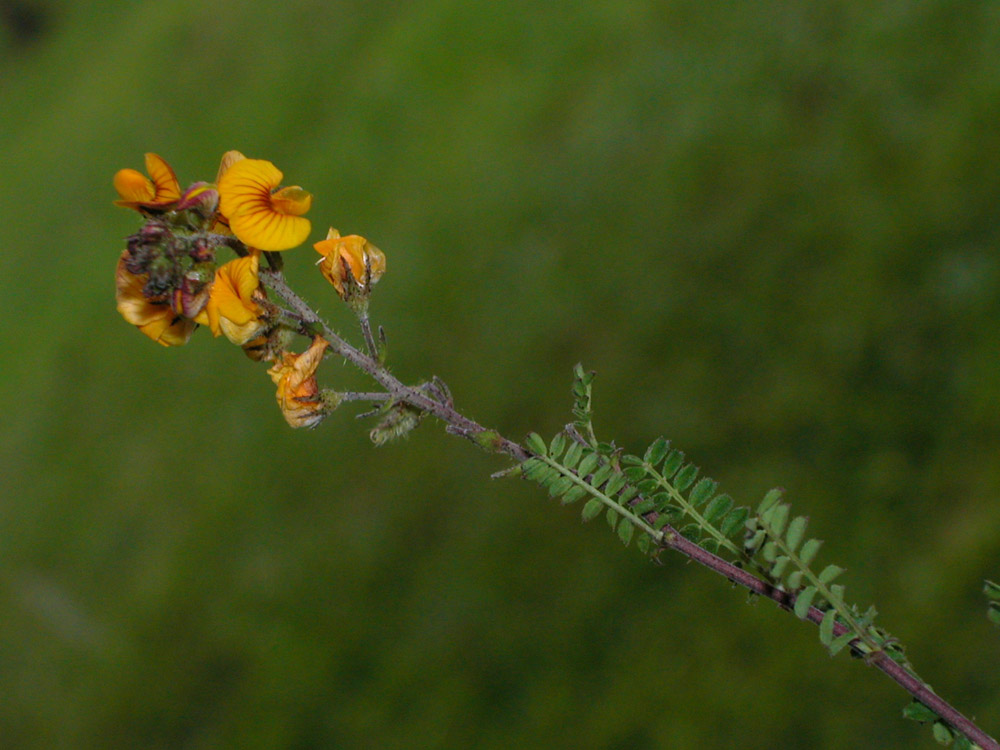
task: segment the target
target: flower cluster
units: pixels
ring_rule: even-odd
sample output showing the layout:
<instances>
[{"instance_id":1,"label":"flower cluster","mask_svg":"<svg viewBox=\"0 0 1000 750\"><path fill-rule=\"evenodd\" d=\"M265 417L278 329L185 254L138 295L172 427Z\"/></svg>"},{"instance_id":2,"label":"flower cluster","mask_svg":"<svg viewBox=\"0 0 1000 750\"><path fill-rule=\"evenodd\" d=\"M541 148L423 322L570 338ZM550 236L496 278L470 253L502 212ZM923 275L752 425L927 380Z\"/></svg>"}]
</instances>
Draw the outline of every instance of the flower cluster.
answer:
<instances>
[{"instance_id":1,"label":"flower cluster","mask_svg":"<svg viewBox=\"0 0 1000 750\"><path fill-rule=\"evenodd\" d=\"M286 350L296 333L303 333L301 324L271 301L260 279L261 256L274 268L280 268L277 254L305 243L313 226L307 217L313 196L299 186L282 186L283 173L269 161L247 158L236 150L224 154L214 183L196 182L183 191L173 169L160 156L150 153L145 156L146 175L134 169L121 169L112 180L119 199L114 204L137 211L145 219L141 230L129 237L116 269L117 309L125 319L154 341L165 346L185 345L199 324L241 347L251 359L275 363L269 372L278 389L277 398L287 421L293 426L315 426L336 404L336 398L319 390L314 376L329 343L317 336L305 353L296 354ZM343 237L333 230L314 246L321 255L321 270L341 298L353 304L366 304L371 288L385 270L385 254L357 235ZM217 261L219 251L232 251L236 257L220 265Z\"/></svg>"}]
</instances>

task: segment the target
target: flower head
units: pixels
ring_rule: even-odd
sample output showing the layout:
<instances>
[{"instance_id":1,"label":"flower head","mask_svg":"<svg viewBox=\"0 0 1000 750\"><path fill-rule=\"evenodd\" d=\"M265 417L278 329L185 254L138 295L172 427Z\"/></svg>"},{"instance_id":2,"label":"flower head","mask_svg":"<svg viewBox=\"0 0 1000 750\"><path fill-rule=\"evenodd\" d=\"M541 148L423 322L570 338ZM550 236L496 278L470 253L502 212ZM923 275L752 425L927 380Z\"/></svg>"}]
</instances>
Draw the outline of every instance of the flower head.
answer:
<instances>
[{"instance_id":1,"label":"flower head","mask_svg":"<svg viewBox=\"0 0 1000 750\"><path fill-rule=\"evenodd\" d=\"M181 196L180 186L176 176L172 169L161 157L154 153L148 153L144 155L148 177L133 169L121 169L114 175L113 184L121 199L115 202L115 205L137 209L162 209L178 201Z\"/></svg>"},{"instance_id":2,"label":"flower head","mask_svg":"<svg viewBox=\"0 0 1000 750\"><path fill-rule=\"evenodd\" d=\"M240 346L262 334L269 325L265 308L258 302L264 297L259 290L259 253L255 252L247 256L229 261L217 269L206 306L195 318L196 322L207 325L216 337L223 334L232 342Z\"/></svg>"},{"instance_id":3,"label":"flower head","mask_svg":"<svg viewBox=\"0 0 1000 750\"><path fill-rule=\"evenodd\" d=\"M277 389L276 398L284 416L289 425L293 427L315 427L333 407L324 400L316 383L315 372L323 358L323 354L329 343L320 336L316 336L309 348L302 354L283 352L280 359L268 372Z\"/></svg>"},{"instance_id":4,"label":"flower head","mask_svg":"<svg viewBox=\"0 0 1000 750\"><path fill-rule=\"evenodd\" d=\"M330 228L326 239L314 244L314 248L323 256L319 264L324 277L332 284L342 299L347 300L350 295L352 278L362 293L367 293L369 287L379 280L386 268L386 260L383 252L359 235L350 235L342 237L336 229Z\"/></svg>"},{"instance_id":5,"label":"flower head","mask_svg":"<svg viewBox=\"0 0 1000 750\"><path fill-rule=\"evenodd\" d=\"M126 321L138 327L141 332L163 346L180 345L187 343L196 325L194 321L179 315L169 302L150 300L143 291L148 281L148 274L133 274L127 267L129 251L125 250L119 261L116 270L116 292L117 308Z\"/></svg>"},{"instance_id":6,"label":"flower head","mask_svg":"<svg viewBox=\"0 0 1000 750\"><path fill-rule=\"evenodd\" d=\"M312 195L298 186L277 189L284 174L269 161L236 157L227 166L225 158L234 153L230 151L222 161L218 186L220 198L220 212L226 219L233 233L247 246L268 251L286 250L295 247L305 241L311 228L310 221L302 216L311 207Z\"/></svg>"}]
</instances>

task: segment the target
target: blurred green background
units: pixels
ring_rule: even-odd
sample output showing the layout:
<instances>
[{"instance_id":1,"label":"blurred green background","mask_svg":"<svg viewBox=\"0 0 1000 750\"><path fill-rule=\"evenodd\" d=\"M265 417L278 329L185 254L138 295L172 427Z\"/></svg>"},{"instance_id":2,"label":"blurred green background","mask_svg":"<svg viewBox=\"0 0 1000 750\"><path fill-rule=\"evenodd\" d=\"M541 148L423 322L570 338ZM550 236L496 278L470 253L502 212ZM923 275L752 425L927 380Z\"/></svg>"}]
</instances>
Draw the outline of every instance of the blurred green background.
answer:
<instances>
[{"instance_id":1,"label":"blurred green background","mask_svg":"<svg viewBox=\"0 0 1000 750\"><path fill-rule=\"evenodd\" d=\"M603 2L99 2L14 0L0 4L0 234L4 246L0 456L0 746L14 748L703 748L933 747L929 731L898 718L907 695L879 674L845 657L827 658L813 630L668 553L659 568L525 482L485 479L505 465L427 423L406 441L375 450L347 407L313 432L287 429L263 367L201 330L187 347L163 350L124 323L114 309L113 266L138 217L111 205L113 172L159 152L186 182L212 178L223 150L274 160L289 181L314 192L314 241L330 226L367 236L388 253L388 272L375 294L374 319L387 327L393 370L409 382L437 374L450 384L461 410L515 438L569 421L571 366L594 368L598 434L637 450L663 432L745 504L779 484L825 545L819 561L844 565L850 600L875 605L933 687L992 732L1000 731L1000 635L986 620L980 580L1000 577L1000 64L1000 5L989 3L607 1ZM290 279L345 334L355 336L351 319L314 269L309 246L285 255ZM363 378L329 362L325 385L366 388Z\"/></svg>"}]
</instances>

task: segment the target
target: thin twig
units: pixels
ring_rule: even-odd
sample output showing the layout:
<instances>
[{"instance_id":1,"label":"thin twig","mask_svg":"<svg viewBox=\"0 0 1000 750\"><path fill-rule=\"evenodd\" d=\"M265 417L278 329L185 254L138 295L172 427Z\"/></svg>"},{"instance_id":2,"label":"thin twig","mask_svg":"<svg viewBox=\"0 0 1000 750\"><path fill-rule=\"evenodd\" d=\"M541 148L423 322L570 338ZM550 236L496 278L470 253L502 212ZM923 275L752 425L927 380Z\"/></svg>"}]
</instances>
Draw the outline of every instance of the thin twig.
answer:
<instances>
[{"instance_id":1,"label":"thin twig","mask_svg":"<svg viewBox=\"0 0 1000 750\"><path fill-rule=\"evenodd\" d=\"M287 285L282 274L273 270L260 270L260 278L293 309L295 315L310 328L318 328L336 353L353 363L387 390L385 394L354 394L369 400L383 400L391 398L408 404L433 415L446 424L448 432L461 436L491 451L507 455L521 463L532 456L520 445L464 416L455 410L449 399L436 400L421 390L407 386L393 376L378 362L370 327L362 323L371 356L367 356L349 344L335 332ZM887 675L946 722L985 750L1000 750L1000 744L945 700L933 693L927 685L882 650L868 655L867 661ZM674 528L668 524L662 526L656 537L663 546L671 549L709 569L753 593L771 600L783 609L792 611L795 597L697 545L684 537ZM819 626L825 613L816 607L809 607L807 619ZM833 636L839 636L850 630L841 623L835 623ZM658 513L650 512L643 516L654 528ZM636 497L631 502L638 503L642 498ZM487 434L488 440L480 439Z\"/></svg>"}]
</instances>

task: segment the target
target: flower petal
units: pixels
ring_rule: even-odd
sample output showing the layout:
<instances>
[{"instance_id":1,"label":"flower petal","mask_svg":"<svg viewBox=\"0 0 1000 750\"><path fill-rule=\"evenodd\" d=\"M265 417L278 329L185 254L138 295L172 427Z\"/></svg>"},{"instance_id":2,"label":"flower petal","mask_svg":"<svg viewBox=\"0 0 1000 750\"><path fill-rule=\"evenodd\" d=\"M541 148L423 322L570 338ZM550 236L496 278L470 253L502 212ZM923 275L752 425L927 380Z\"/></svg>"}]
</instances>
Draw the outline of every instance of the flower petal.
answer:
<instances>
[{"instance_id":1,"label":"flower petal","mask_svg":"<svg viewBox=\"0 0 1000 750\"><path fill-rule=\"evenodd\" d=\"M122 169L117 172L113 179L113 184L122 201L115 201L115 204L151 201L155 198L156 189L153 182L136 170L132 169Z\"/></svg>"},{"instance_id":2,"label":"flower petal","mask_svg":"<svg viewBox=\"0 0 1000 750\"><path fill-rule=\"evenodd\" d=\"M276 205L271 192L281 181L283 174L269 161L243 158L231 165L219 180L220 213L227 218L231 230L246 245L266 251L278 251L292 248L305 241L311 228L309 220L298 215L308 210L312 197L300 188L291 188L279 192Z\"/></svg>"},{"instance_id":3,"label":"flower petal","mask_svg":"<svg viewBox=\"0 0 1000 750\"><path fill-rule=\"evenodd\" d=\"M155 186L155 201L159 203L171 203L180 199L181 193L179 182L172 168L161 157L154 153L145 153L145 159L146 169Z\"/></svg>"}]
</instances>

